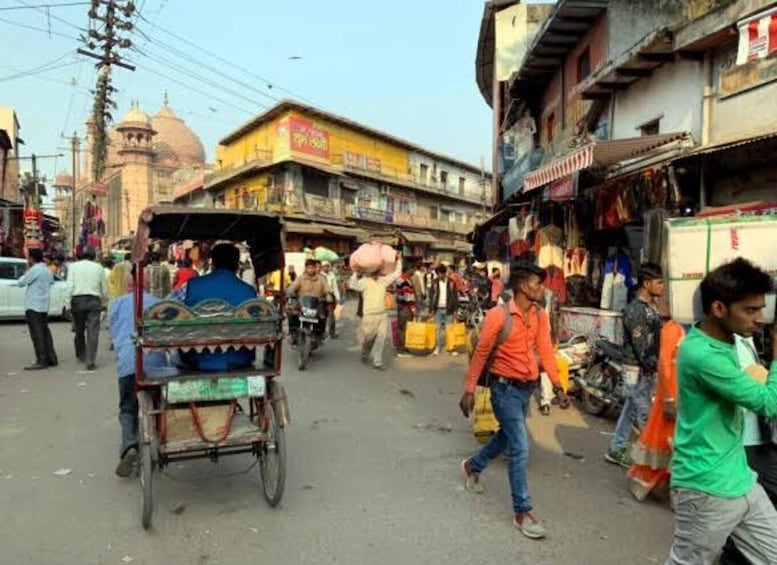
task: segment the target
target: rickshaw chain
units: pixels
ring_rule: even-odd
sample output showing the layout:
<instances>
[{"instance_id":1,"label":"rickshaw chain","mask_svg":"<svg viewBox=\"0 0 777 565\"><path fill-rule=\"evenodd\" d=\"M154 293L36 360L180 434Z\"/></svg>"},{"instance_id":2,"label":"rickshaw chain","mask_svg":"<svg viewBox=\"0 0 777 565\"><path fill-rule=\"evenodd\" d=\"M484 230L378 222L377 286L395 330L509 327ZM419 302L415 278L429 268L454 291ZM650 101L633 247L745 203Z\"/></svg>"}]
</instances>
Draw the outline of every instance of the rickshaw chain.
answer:
<instances>
[{"instance_id":1,"label":"rickshaw chain","mask_svg":"<svg viewBox=\"0 0 777 565\"><path fill-rule=\"evenodd\" d=\"M164 469L159 470L160 475L174 482L196 482L214 479L228 478L231 477L246 474L252 470L259 462L259 459L257 459L244 470L227 473L216 475L211 474L206 476L192 478L188 479L182 478L177 478L171 475Z\"/></svg>"}]
</instances>

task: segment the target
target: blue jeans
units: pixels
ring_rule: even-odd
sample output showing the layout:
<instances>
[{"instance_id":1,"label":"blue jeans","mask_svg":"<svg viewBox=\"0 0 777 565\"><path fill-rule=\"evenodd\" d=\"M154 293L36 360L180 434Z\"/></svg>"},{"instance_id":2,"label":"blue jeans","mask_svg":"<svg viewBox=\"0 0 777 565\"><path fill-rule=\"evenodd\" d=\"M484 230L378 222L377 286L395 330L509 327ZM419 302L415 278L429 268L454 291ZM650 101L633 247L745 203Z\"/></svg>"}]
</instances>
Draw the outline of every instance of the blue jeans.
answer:
<instances>
[{"instance_id":1,"label":"blue jeans","mask_svg":"<svg viewBox=\"0 0 777 565\"><path fill-rule=\"evenodd\" d=\"M436 350L445 350L445 331L446 325L451 323L451 316L443 309L439 309L435 314L435 322L437 330L437 335Z\"/></svg>"},{"instance_id":2,"label":"blue jeans","mask_svg":"<svg viewBox=\"0 0 777 565\"><path fill-rule=\"evenodd\" d=\"M491 398L494 414L500 426L499 430L481 450L468 461L469 468L474 472L481 473L492 460L504 452L507 460L508 477L512 495L513 509L516 515L531 511L532 507L527 480L527 467L529 452L529 445L526 421L530 400L534 391L534 387L519 388L515 386L492 381L491 386Z\"/></svg>"},{"instance_id":3,"label":"blue jeans","mask_svg":"<svg viewBox=\"0 0 777 565\"><path fill-rule=\"evenodd\" d=\"M618 452L626 447L631 433L632 425L642 430L646 424L652 403L652 398L658 376L654 373L648 373L641 371L636 385L630 387L625 384L625 401L616 426L614 436L609 449Z\"/></svg>"}]
</instances>

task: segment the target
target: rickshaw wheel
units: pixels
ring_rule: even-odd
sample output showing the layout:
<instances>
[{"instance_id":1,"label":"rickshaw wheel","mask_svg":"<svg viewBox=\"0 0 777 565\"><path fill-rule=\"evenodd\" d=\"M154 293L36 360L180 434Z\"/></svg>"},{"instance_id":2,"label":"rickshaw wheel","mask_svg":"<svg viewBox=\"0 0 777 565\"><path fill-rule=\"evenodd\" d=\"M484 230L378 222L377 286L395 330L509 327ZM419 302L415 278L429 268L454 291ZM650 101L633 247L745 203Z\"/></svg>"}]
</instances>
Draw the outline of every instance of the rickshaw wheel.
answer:
<instances>
[{"instance_id":1,"label":"rickshaw wheel","mask_svg":"<svg viewBox=\"0 0 777 565\"><path fill-rule=\"evenodd\" d=\"M286 456L285 432L282 422L282 412L279 401L271 402L272 398L277 398L277 388L274 383L270 383L267 397L263 400L266 404L267 432L268 436L266 441L259 448L259 463L261 475L263 493L270 506L275 507L280 501L283 495L285 484Z\"/></svg>"},{"instance_id":2,"label":"rickshaw wheel","mask_svg":"<svg viewBox=\"0 0 777 565\"><path fill-rule=\"evenodd\" d=\"M141 443L139 447L139 474L142 498L142 525L144 529L149 529L151 525L153 509L153 496L152 489L153 485L152 474L152 468L151 445L148 443Z\"/></svg>"},{"instance_id":3,"label":"rickshaw wheel","mask_svg":"<svg viewBox=\"0 0 777 565\"><path fill-rule=\"evenodd\" d=\"M298 362L298 369L301 371L306 369L307 362L310 356L311 350L311 340L301 331L299 335L298 349L298 353L299 357Z\"/></svg>"}]
</instances>

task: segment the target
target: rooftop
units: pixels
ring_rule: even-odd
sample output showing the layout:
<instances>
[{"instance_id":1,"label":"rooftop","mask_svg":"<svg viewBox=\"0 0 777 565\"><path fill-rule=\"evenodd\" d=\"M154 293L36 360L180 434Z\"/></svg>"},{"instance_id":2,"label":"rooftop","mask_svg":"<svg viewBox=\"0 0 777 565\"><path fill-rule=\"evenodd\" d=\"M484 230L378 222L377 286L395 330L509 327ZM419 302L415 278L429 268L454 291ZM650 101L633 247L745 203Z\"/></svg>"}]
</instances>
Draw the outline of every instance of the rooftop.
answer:
<instances>
[{"instance_id":1,"label":"rooftop","mask_svg":"<svg viewBox=\"0 0 777 565\"><path fill-rule=\"evenodd\" d=\"M427 149L421 146L379 130L349 119L294 100L285 99L246 123L242 125L219 141L219 145L228 145L262 124L271 120L288 111L297 111L313 117L339 125L392 144L431 157L476 173L482 172L480 167Z\"/></svg>"}]
</instances>

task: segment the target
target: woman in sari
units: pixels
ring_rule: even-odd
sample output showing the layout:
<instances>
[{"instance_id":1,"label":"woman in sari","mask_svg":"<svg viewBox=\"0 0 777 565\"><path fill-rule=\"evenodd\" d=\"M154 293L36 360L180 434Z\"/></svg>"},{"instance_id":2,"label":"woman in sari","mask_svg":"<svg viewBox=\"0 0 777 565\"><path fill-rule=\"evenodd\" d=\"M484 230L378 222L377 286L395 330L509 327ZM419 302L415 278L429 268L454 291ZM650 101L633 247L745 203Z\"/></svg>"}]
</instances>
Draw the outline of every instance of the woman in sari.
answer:
<instances>
[{"instance_id":1,"label":"woman in sari","mask_svg":"<svg viewBox=\"0 0 777 565\"><path fill-rule=\"evenodd\" d=\"M667 307L661 306L664 323L660 336L658 378L654 401L647 423L637 442L632 447L632 466L628 469L629 490L638 501L643 501L652 491L657 495L659 491L667 493L669 481L669 470L672 452L671 442L674 434L675 422L676 376L676 361L679 345L685 333L681 325L670 318Z\"/></svg>"}]
</instances>

